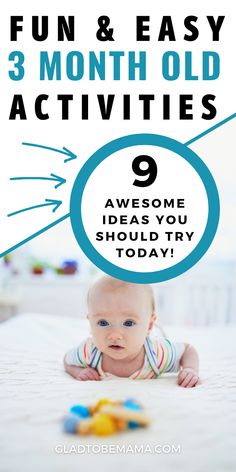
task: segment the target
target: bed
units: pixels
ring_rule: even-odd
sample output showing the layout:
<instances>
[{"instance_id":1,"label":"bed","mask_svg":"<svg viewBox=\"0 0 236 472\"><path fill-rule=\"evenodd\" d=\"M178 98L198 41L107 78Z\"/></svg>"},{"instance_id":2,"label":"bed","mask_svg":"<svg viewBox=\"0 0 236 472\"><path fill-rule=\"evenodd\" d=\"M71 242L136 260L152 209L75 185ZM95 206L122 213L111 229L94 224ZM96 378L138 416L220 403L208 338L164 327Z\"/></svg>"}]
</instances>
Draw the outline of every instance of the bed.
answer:
<instances>
[{"instance_id":1,"label":"bed","mask_svg":"<svg viewBox=\"0 0 236 472\"><path fill-rule=\"evenodd\" d=\"M172 374L163 376L156 380L132 381L125 379L111 379L98 382L77 382L63 371L62 362L63 353L89 334L86 320L37 314L33 314L19 315L0 325L1 385L0 391L1 425L0 441L1 457L0 471L5 472L14 472L21 470L38 472L103 471L107 469L118 472L124 467L130 471L149 471L153 467L166 472L176 470L183 472L220 471L236 471L235 453L236 421L236 325L227 325L208 327L182 327L172 325L166 328L169 338L183 340L194 344L200 353L202 385L193 389L184 389L176 386L176 376ZM93 403L102 396L117 399L134 397L145 405L153 420L151 427L104 438L71 436L62 432L62 419L70 406L76 403Z\"/></svg>"}]
</instances>

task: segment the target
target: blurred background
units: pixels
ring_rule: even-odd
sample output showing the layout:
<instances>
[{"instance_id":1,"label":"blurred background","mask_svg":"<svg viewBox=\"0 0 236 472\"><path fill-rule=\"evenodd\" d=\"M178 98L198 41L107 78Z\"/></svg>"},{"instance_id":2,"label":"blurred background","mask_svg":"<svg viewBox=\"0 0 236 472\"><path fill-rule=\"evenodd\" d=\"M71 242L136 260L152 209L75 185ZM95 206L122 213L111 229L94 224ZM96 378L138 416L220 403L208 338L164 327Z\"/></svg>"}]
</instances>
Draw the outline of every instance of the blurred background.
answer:
<instances>
[{"instance_id":1,"label":"blurred background","mask_svg":"<svg viewBox=\"0 0 236 472\"><path fill-rule=\"evenodd\" d=\"M75 241L70 225L70 221L66 220L11 253L0 260L0 320L3 321L21 313L33 313L59 315L70 317L86 317L86 300L88 288L95 278L102 274L84 255ZM156 310L161 324L185 324L191 326L236 323L236 262L233 258L215 257L214 242L208 252L197 265L186 273L169 281L153 285L156 301Z\"/></svg>"}]
</instances>

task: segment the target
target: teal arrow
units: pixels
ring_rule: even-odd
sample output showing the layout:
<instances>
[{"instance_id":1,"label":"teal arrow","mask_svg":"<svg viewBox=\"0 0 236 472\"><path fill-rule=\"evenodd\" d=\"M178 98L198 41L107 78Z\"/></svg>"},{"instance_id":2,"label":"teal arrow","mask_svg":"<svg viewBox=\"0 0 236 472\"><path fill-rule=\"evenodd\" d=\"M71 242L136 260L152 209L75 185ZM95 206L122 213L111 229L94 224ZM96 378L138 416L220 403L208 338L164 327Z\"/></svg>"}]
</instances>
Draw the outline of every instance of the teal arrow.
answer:
<instances>
[{"instance_id":1,"label":"teal arrow","mask_svg":"<svg viewBox=\"0 0 236 472\"><path fill-rule=\"evenodd\" d=\"M19 180L40 180L53 181L58 183L53 187L56 189L60 186L66 183L66 179L63 178L52 173L49 175L52 177L32 177L28 176L24 177L12 177L9 179L14 181Z\"/></svg>"},{"instance_id":2,"label":"teal arrow","mask_svg":"<svg viewBox=\"0 0 236 472\"><path fill-rule=\"evenodd\" d=\"M64 159L64 163L68 162L77 158L77 155L70 151L68 148L64 147L63 148L62 147L63 151L59 149L54 148L42 145L32 143L22 142L22 145L30 146L35 147L41 148L55 152L60 153L67 156L67 157L68 158Z\"/></svg>"},{"instance_id":3,"label":"teal arrow","mask_svg":"<svg viewBox=\"0 0 236 472\"><path fill-rule=\"evenodd\" d=\"M46 203L41 204L34 206L30 207L16 211L7 215L9 217L10 217L23 212L32 210L38 208L42 207L51 206L53 205L54 207L52 211L55 212L59 207L62 203L62 201L49 199L45 199L45 202L48 202Z\"/></svg>"}]
</instances>

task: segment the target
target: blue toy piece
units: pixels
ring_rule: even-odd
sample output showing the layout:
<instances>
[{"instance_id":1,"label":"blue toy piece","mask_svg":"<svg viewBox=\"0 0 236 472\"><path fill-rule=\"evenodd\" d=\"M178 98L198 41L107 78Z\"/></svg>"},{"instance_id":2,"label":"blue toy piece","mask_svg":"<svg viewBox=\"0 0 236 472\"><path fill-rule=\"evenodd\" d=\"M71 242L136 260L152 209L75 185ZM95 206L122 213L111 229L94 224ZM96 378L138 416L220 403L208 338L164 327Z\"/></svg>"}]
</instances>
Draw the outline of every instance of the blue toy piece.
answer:
<instances>
[{"instance_id":1,"label":"blue toy piece","mask_svg":"<svg viewBox=\"0 0 236 472\"><path fill-rule=\"evenodd\" d=\"M126 400L126 401L122 403L122 406L129 409L138 411L142 409L142 408L136 401L132 399L130 399Z\"/></svg>"},{"instance_id":2,"label":"blue toy piece","mask_svg":"<svg viewBox=\"0 0 236 472\"><path fill-rule=\"evenodd\" d=\"M70 409L70 412L76 415L77 415L82 418L88 418L90 416L90 412L88 407L84 405L78 404L77 405L73 405Z\"/></svg>"},{"instance_id":3,"label":"blue toy piece","mask_svg":"<svg viewBox=\"0 0 236 472\"><path fill-rule=\"evenodd\" d=\"M71 415L67 415L64 419L63 428L64 432L69 433L76 433L77 427L80 421L79 417L78 416L74 414L69 414Z\"/></svg>"},{"instance_id":4,"label":"blue toy piece","mask_svg":"<svg viewBox=\"0 0 236 472\"><path fill-rule=\"evenodd\" d=\"M138 423L133 421L129 421L127 425L128 429L135 429L140 427L141 425Z\"/></svg>"}]
</instances>

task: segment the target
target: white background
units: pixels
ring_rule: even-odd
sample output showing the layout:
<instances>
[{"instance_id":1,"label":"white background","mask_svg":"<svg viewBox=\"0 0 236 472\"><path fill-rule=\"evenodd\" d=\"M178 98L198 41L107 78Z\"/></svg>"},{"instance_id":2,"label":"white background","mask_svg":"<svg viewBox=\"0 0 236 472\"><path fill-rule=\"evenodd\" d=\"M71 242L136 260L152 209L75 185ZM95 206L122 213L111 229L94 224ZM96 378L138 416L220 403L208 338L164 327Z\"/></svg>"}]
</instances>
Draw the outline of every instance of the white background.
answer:
<instances>
[{"instance_id":1,"label":"white background","mask_svg":"<svg viewBox=\"0 0 236 472\"><path fill-rule=\"evenodd\" d=\"M233 4L210 1L195 5L185 2L166 1L162 6L153 1L129 3L125 2L89 1L82 5L74 1L51 3L42 0L39 4L30 4L26 1L12 1L5 5L2 17L0 71L1 88L4 92L1 98L1 140L0 185L1 191L0 220L1 229L0 246L1 253L68 213L71 189L78 171L91 154L107 142L123 135L135 133L152 133L163 134L184 142L235 112L234 91L235 64L233 47L234 33ZM64 63L66 55L70 50L78 50L86 54L90 50L147 50L148 66L148 80L144 82L128 82L124 69L121 82L109 80L89 82L86 77L77 83L67 79L64 72L62 82L39 82L39 50L61 50ZM182 57L185 50L191 50L193 54L194 73L201 70L201 54L202 50L217 51L221 58L221 77L216 81L203 83L202 81L186 82L182 78L173 82L168 82L161 78L160 69L161 56L167 50L176 50ZM233 173L231 151L234 139L234 129L225 136L225 156L216 156L216 146L211 148L212 155L202 149L200 154L215 176L219 178L217 182L229 191ZM74 43L57 43L57 15L76 15L76 39ZM21 50L25 55L25 78L19 82L12 82L8 76L8 55L13 50ZM52 183L9 182L9 177L20 175L37 175L48 176L52 172L67 178L67 184L55 191ZM58 148L67 147L79 156L77 160L64 164L62 156L41 150L27 149L21 145L22 141L38 143ZM49 15L49 38L41 44L33 40L31 34L32 15ZM114 108L109 122L100 120L95 100L97 93L116 93ZM194 94L194 120L178 121L177 97L181 93ZM114 42L101 43L96 40L97 18L104 14L110 16L115 38ZM7 219L6 213L26 207L43 203L45 198L60 199L63 203L54 215L49 207ZM21 93L24 98L28 121L8 121L12 98L15 93ZM141 93L156 94L153 120L142 121L137 95ZM199 118L202 112L201 99L206 92L216 94L217 117L209 122ZM150 15L150 42L139 43L135 41L136 15ZM157 42L162 15L171 15L176 35L176 42ZM193 44L182 40L185 33L184 18L188 15L198 15L199 37ZM70 93L74 95L70 121L61 121L60 108L56 98L57 93ZM46 121L39 121L34 114L34 99L41 93L49 94L48 104L44 108L52 117ZM19 34L17 42L11 43L9 39L9 15L24 15L23 32ZM220 34L220 42L212 42L211 31L205 15L226 15ZM89 93L92 101L90 120L80 121L80 98L82 93ZM121 120L120 99L125 92L132 95L131 121ZM173 118L169 121L162 121L161 98L164 93L171 95L172 106L171 111ZM229 202L228 210L223 215L225 228L230 226L232 215ZM229 200L233 206L232 191ZM222 252L222 243L217 248Z\"/></svg>"}]
</instances>

